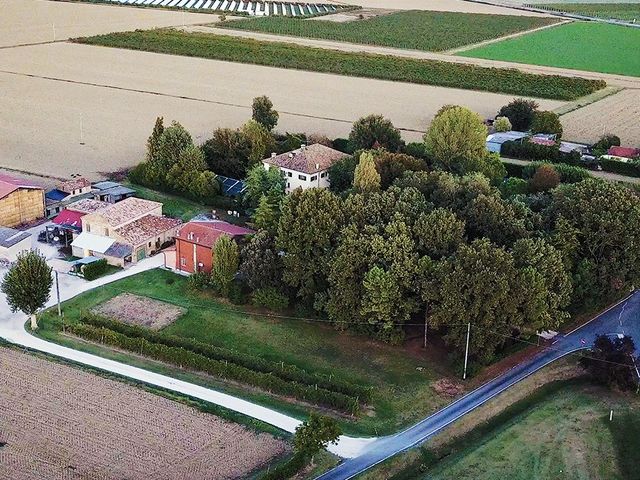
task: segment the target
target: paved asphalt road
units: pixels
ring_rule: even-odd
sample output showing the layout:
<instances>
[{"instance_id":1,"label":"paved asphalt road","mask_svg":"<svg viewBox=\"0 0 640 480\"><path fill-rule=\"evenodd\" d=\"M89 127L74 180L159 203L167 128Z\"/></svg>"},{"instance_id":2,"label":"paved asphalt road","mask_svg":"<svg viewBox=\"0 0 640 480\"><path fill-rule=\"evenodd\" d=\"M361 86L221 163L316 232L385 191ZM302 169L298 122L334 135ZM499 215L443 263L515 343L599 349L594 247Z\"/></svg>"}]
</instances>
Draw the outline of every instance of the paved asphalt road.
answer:
<instances>
[{"instance_id":1,"label":"paved asphalt road","mask_svg":"<svg viewBox=\"0 0 640 480\"><path fill-rule=\"evenodd\" d=\"M563 336L547 349L528 361L513 368L499 377L466 395L445 408L400 433L378 439L365 448L359 456L347 460L332 470L317 478L317 480L346 480L397 454L423 442L454 421L478 407L508 388L552 362L566 355L590 346L598 334L623 334L630 335L636 340L636 344L640 347L640 292L637 292L580 328Z\"/></svg>"}]
</instances>

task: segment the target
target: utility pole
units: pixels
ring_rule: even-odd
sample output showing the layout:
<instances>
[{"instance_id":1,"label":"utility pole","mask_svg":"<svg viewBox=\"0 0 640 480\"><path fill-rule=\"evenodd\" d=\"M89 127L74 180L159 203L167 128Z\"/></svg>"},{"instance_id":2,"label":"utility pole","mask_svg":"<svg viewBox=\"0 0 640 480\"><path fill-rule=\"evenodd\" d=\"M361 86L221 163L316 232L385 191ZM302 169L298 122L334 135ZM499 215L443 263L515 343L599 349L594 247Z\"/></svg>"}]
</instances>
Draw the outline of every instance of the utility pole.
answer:
<instances>
[{"instance_id":1,"label":"utility pole","mask_svg":"<svg viewBox=\"0 0 640 480\"><path fill-rule=\"evenodd\" d=\"M61 306L60 295L59 285L58 272L56 269L55 272L56 290L57 296L57 300L58 316L62 316Z\"/></svg>"},{"instance_id":2,"label":"utility pole","mask_svg":"<svg viewBox=\"0 0 640 480\"><path fill-rule=\"evenodd\" d=\"M84 114L80 113L80 145L84 145L85 144L84 140L83 129L83 115Z\"/></svg>"},{"instance_id":3,"label":"utility pole","mask_svg":"<svg viewBox=\"0 0 640 480\"><path fill-rule=\"evenodd\" d=\"M469 346L470 336L470 329L471 325L469 321L468 325L466 341L465 361L464 362L463 380L467 379L466 378L468 361Z\"/></svg>"},{"instance_id":4,"label":"utility pole","mask_svg":"<svg viewBox=\"0 0 640 480\"><path fill-rule=\"evenodd\" d=\"M428 318L426 312L425 314L425 318L424 335L424 343L423 345L425 350L427 347L427 338L428 322Z\"/></svg>"}]
</instances>

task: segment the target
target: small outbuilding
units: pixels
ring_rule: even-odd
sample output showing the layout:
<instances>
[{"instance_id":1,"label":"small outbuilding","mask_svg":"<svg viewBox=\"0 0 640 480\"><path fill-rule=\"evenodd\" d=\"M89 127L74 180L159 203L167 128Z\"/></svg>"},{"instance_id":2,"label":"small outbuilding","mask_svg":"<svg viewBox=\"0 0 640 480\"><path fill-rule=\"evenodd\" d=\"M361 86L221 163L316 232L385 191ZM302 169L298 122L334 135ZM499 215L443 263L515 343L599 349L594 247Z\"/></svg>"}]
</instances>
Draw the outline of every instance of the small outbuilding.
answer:
<instances>
[{"instance_id":1,"label":"small outbuilding","mask_svg":"<svg viewBox=\"0 0 640 480\"><path fill-rule=\"evenodd\" d=\"M495 133L488 135L486 141L486 147L489 152L496 153L500 154L501 150L503 144L509 141L521 141L529 135L524 132L512 131L508 131L504 132Z\"/></svg>"},{"instance_id":2,"label":"small outbuilding","mask_svg":"<svg viewBox=\"0 0 640 480\"><path fill-rule=\"evenodd\" d=\"M6 227L0 227L0 259L7 260L11 262L15 261L20 253L31 249L32 242L30 233Z\"/></svg>"}]
</instances>

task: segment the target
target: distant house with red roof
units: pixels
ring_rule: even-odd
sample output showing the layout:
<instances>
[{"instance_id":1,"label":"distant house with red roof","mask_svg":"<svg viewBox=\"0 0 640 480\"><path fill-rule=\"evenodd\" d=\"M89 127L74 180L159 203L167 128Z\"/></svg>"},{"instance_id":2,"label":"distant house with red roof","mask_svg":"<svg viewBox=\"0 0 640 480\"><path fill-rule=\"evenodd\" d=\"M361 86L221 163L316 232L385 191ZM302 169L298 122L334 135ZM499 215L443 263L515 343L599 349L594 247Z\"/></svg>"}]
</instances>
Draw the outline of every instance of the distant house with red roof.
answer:
<instances>
[{"instance_id":1,"label":"distant house with red roof","mask_svg":"<svg viewBox=\"0 0 640 480\"><path fill-rule=\"evenodd\" d=\"M607 154L612 157L618 157L622 159L627 159L634 160L640 158L640 149L636 148L629 147L615 146L611 146L608 151Z\"/></svg>"},{"instance_id":2,"label":"distant house with red roof","mask_svg":"<svg viewBox=\"0 0 640 480\"><path fill-rule=\"evenodd\" d=\"M183 272L192 273L201 271L209 273L212 268L214 260L213 255L213 248L217 240L222 236L228 236L236 240L255 232L249 229L218 220L210 221L191 221L183 225L178 231L176 237L176 269Z\"/></svg>"},{"instance_id":3,"label":"distant house with red roof","mask_svg":"<svg viewBox=\"0 0 640 480\"><path fill-rule=\"evenodd\" d=\"M11 227L31 222L44 217L45 209L44 191L43 187L24 180L7 175L0 174L0 226Z\"/></svg>"}]
</instances>

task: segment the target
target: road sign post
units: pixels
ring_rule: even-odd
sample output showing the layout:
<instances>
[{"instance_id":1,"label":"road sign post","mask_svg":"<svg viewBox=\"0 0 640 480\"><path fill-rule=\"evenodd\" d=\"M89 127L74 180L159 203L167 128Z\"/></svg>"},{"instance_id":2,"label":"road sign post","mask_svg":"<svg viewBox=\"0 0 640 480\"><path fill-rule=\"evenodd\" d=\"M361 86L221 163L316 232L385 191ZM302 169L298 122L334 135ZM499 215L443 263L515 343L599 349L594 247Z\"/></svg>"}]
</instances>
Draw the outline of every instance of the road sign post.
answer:
<instances>
[{"instance_id":1,"label":"road sign post","mask_svg":"<svg viewBox=\"0 0 640 480\"><path fill-rule=\"evenodd\" d=\"M469 321L468 325L466 341L465 358L464 364L463 379L464 380L466 379L468 360L469 347L470 335L470 329L471 325Z\"/></svg>"}]
</instances>

